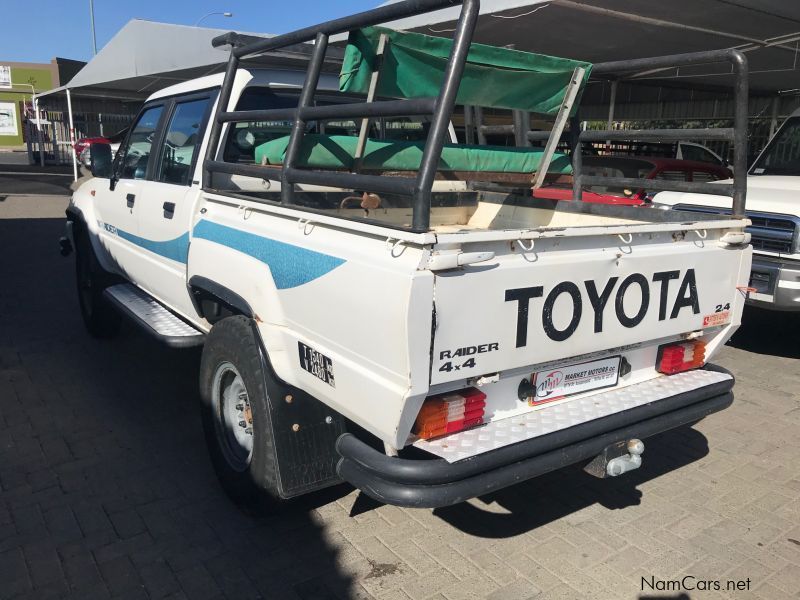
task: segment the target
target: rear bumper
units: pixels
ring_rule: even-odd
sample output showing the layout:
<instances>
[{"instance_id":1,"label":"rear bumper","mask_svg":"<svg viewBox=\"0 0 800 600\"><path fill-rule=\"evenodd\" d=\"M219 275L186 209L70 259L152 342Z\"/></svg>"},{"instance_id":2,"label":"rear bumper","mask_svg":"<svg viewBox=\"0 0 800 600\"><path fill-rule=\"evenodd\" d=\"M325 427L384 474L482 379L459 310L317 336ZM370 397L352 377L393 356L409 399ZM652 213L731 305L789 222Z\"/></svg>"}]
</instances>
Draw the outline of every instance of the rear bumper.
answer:
<instances>
[{"instance_id":1,"label":"rear bumper","mask_svg":"<svg viewBox=\"0 0 800 600\"><path fill-rule=\"evenodd\" d=\"M635 438L642 439L698 420L708 415L726 408L733 402L733 376L728 380L699 388L625 411L501 448L450 464L443 459L419 460L389 457L366 444L351 434L344 434L337 440L336 449L341 458L336 468L340 477L380 502L407 507L432 508L456 504L477 496L489 493L569 465L594 458L611 444ZM730 374L720 367L708 364L706 369Z\"/></svg>"}]
</instances>

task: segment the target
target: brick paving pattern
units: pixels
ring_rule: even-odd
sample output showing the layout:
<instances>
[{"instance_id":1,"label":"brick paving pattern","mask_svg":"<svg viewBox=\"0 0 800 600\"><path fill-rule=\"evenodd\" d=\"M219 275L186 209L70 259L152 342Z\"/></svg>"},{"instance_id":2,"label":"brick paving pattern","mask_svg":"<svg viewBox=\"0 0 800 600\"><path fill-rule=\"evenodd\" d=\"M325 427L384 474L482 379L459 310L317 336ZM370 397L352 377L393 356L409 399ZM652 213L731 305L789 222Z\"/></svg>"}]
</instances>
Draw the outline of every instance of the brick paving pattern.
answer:
<instances>
[{"instance_id":1,"label":"brick paving pattern","mask_svg":"<svg viewBox=\"0 0 800 600\"><path fill-rule=\"evenodd\" d=\"M642 590L642 577L669 580L689 575L701 580L750 580L750 591L688 591L685 598L790 599L800 594L800 315L748 312L749 323L716 360L738 376L734 406L694 426L647 440L643 468L619 479L596 480L573 467L459 506L431 511L380 506L343 485L303 501L293 512L266 518L251 517L236 509L219 489L206 454L197 407L196 381L199 352L166 350L130 327L110 343L91 340L82 329L73 288L72 261L60 258L56 242L63 224L56 211L42 213L31 197L8 219L0 202L0 600L15 598L294 598L463 599L618 599L680 596L677 592Z\"/></svg>"}]
</instances>

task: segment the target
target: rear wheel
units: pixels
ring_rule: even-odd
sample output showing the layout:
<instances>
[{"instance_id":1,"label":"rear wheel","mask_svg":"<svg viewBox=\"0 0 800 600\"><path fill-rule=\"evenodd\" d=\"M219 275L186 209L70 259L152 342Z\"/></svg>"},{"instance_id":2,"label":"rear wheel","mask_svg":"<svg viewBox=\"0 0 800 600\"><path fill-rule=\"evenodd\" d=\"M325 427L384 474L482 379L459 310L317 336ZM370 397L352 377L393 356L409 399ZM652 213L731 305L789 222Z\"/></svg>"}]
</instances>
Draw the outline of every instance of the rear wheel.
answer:
<instances>
[{"instance_id":1,"label":"rear wheel","mask_svg":"<svg viewBox=\"0 0 800 600\"><path fill-rule=\"evenodd\" d=\"M113 307L103 293L106 287L113 283L112 276L101 268L85 231L77 229L75 238L76 246L75 252L76 258L76 278L78 298L82 318L87 329L92 336L98 338L112 338L119 332L121 321L121 316Z\"/></svg>"},{"instance_id":2,"label":"rear wheel","mask_svg":"<svg viewBox=\"0 0 800 600\"><path fill-rule=\"evenodd\" d=\"M214 325L204 344L200 372L203 424L211 458L218 477L228 495L238 503L254 508L272 510L283 503L278 491L277 462L271 423L271 412L258 343L248 318L236 315L223 319Z\"/></svg>"}]
</instances>

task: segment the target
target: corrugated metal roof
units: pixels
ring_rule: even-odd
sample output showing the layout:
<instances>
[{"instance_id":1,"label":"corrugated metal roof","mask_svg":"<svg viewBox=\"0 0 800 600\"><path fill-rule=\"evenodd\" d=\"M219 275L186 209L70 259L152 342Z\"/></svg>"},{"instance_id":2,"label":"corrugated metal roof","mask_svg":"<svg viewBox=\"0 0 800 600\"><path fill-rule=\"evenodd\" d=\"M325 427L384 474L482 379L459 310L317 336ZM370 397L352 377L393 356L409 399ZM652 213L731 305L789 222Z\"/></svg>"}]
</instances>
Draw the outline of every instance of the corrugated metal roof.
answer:
<instances>
[{"instance_id":1,"label":"corrugated metal roof","mask_svg":"<svg viewBox=\"0 0 800 600\"><path fill-rule=\"evenodd\" d=\"M800 2L781 0L530 0L523 2L508 0L483 0L475 38L478 42L594 62L610 61L732 47L745 51L751 63L751 89L774 92L800 89ZM729 84L731 80L723 66L707 66L651 73L640 78L671 79L687 86ZM423 15L398 22L403 28L436 35L447 35L454 25L458 7L441 12L439 18Z\"/></svg>"}]
</instances>

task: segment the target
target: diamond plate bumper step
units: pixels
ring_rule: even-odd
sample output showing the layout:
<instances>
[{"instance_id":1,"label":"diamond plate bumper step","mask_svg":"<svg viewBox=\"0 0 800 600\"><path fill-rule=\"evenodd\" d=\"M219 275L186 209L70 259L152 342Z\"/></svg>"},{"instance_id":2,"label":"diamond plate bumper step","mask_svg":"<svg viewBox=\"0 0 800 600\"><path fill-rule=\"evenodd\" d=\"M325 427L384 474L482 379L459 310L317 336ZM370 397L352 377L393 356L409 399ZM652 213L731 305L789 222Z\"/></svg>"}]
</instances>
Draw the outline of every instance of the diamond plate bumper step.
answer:
<instances>
[{"instance_id":1,"label":"diamond plate bumper step","mask_svg":"<svg viewBox=\"0 0 800 600\"><path fill-rule=\"evenodd\" d=\"M170 311L144 291L129 283L115 285L105 289L104 294L125 315L129 317L147 332L162 342L172 347L182 348L202 345L206 335Z\"/></svg>"},{"instance_id":2,"label":"diamond plate bumper step","mask_svg":"<svg viewBox=\"0 0 800 600\"><path fill-rule=\"evenodd\" d=\"M685 425L692 424L712 413L725 409L733 402L734 377L720 366L706 365L705 369L654 380L594 395L508 419L502 426L490 424L471 431L484 433L487 437L481 441L471 440L472 446L467 450L469 440L460 437L450 458L462 457L454 462L427 454L426 458L389 457L348 432L337 440L336 449L341 458L336 466L340 477L380 502L402 506L432 508L457 504L475 496L484 495L563 467L593 459L611 445L623 441L642 439ZM484 444L485 451L475 454L476 443ZM464 432L438 440L453 440Z\"/></svg>"},{"instance_id":3,"label":"diamond plate bumper step","mask_svg":"<svg viewBox=\"0 0 800 600\"><path fill-rule=\"evenodd\" d=\"M729 374L703 370L696 370L672 376L662 376L643 382L540 408L524 414L491 422L482 426L433 440L418 440L413 444L452 463L490 451L637 407L716 383L733 380Z\"/></svg>"}]
</instances>

